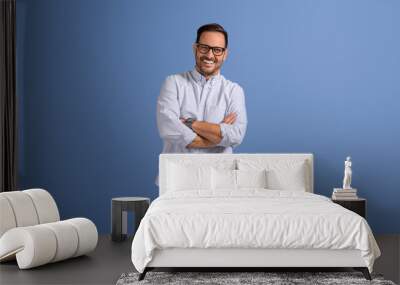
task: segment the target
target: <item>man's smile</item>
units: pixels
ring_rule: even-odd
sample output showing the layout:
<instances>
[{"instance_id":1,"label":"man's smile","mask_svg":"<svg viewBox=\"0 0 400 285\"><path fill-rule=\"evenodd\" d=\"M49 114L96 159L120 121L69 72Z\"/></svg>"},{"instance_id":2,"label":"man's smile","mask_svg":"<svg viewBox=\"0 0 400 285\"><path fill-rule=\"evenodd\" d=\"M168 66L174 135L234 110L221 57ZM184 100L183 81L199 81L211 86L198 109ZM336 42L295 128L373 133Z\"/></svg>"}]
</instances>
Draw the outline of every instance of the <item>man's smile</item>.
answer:
<instances>
[{"instance_id":1,"label":"man's smile","mask_svg":"<svg viewBox=\"0 0 400 285\"><path fill-rule=\"evenodd\" d=\"M212 59L202 58L201 61L203 64L203 66L208 67L214 66L216 62L215 58L214 60Z\"/></svg>"}]
</instances>

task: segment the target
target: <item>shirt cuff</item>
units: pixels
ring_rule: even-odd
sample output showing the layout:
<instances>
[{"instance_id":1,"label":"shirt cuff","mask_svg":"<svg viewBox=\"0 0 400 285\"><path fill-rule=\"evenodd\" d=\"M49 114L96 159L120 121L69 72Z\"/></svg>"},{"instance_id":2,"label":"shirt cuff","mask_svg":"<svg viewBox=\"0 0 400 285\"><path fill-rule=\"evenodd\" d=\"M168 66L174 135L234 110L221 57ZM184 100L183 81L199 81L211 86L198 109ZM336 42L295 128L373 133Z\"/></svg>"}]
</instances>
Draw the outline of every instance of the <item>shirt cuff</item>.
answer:
<instances>
[{"instance_id":1,"label":"shirt cuff","mask_svg":"<svg viewBox=\"0 0 400 285\"><path fill-rule=\"evenodd\" d=\"M220 125L220 129L222 138L220 142L216 145L226 147L230 146L230 143L227 134L227 130L229 127L229 125L225 123L218 124Z\"/></svg>"},{"instance_id":2,"label":"shirt cuff","mask_svg":"<svg viewBox=\"0 0 400 285\"><path fill-rule=\"evenodd\" d=\"M196 138L197 134L189 129L187 129L191 131L189 131L183 135L183 139L184 147L187 147L187 145L191 144L195 138Z\"/></svg>"}]
</instances>

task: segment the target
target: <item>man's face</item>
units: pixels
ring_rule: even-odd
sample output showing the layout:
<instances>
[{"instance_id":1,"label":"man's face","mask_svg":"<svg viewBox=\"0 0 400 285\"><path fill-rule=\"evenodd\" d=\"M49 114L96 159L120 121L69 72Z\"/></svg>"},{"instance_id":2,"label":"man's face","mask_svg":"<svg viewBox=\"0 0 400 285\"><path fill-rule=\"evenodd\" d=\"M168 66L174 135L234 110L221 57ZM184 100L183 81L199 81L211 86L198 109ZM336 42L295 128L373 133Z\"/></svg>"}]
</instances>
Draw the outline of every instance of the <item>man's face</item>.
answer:
<instances>
[{"instance_id":1,"label":"man's face","mask_svg":"<svg viewBox=\"0 0 400 285\"><path fill-rule=\"evenodd\" d=\"M225 38L223 34L219 32L206 31L202 33L200 37L199 42L193 45L193 49L195 57L196 62L196 66L199 72L203 74L207 78L211 77L210 76L218 74L221 68L224 61L227 57L228 50L225 47ZM214 49L214 54L213 49L209 48L208 52L204 53L207 49L207 46L210 47L226 49L220 54L221 49Z\"/></svg>"}]
</instances>

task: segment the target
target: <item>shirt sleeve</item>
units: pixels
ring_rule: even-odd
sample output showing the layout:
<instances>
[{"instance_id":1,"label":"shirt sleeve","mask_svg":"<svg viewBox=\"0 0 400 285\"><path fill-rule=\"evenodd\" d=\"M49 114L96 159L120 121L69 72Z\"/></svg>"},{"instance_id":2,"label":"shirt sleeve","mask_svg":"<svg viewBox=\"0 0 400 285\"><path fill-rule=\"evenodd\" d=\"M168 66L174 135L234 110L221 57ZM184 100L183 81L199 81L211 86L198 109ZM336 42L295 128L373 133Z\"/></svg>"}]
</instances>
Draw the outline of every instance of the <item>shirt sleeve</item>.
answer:
<instances>
[{"instance_id":1,"label":"shirt sleeve","mask_svg":"<svg viewBox=\"0 0 400 285\"><path fill-rule=\"evenodd\" d=\"M159 132L160 136L163 140L167 140L175 144L179 144L185 147L189 144L195 139L196 135L197 134L180 121L180 109L178 100L177 87L176 81L173 76L168 76L164 82L161 88L160 94L157 101L157 125Z\"/></svg>"},{"instance_id":2,"label":"shirt sleeve","mask_svg":"<svg viewBox=\"0 0 400 285\"><path fill-rule=\"evenodd\" d=\"M236 121L232 124L221 123L220 126L222 138L218 146L229 147L229 146L234 147L239 145L242 141L246 132L247 124L247 116L246 112L244 92L242 88L238 85L233 88L231 96L231 101L228 106L227 114L234 112L237 116Z\"/></svg>"}]
</instances>

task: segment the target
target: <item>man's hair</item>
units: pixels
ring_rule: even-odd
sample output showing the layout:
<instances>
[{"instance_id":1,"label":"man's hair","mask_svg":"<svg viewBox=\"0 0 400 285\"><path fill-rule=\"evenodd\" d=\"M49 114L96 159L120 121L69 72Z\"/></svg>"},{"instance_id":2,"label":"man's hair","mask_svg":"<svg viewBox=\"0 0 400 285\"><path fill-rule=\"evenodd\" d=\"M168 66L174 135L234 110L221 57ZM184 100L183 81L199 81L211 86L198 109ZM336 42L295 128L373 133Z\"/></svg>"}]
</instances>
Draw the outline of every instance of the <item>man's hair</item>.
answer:
<instances>
[{"instance_id":1,"label":"man's hair","mask_svg":"<svg viewBox=\"0 0 400 285\"><path fill-rule=\"evenodd\" d=\"M223 34L225 38L225 47L228 47L228 34L224 28L220 25L216 23L210 23L212 24L208 24L201 26L202 27L198 28L197 33L196 43L199 43L200 38L202 33L205 32L209 31L214 32L219 32Z\"/></svg>"}]
</instances>

